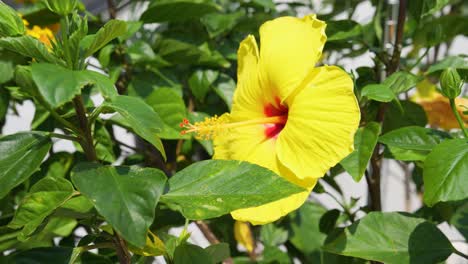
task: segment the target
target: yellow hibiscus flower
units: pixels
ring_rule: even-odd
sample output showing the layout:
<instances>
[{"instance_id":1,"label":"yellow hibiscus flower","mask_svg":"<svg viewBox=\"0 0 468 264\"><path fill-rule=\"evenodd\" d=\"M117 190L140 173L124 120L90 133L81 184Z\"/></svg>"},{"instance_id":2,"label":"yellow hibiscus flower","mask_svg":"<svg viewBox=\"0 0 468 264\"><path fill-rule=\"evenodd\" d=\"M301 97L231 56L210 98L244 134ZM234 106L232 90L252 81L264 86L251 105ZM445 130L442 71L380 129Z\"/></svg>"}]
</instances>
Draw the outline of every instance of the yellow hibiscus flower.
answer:
<instances>
[{"instance_id":1,"label":"yellow hibiscus flower","mask_svg":"<svg viewBox=\"0 0 468 264\"><path fill-rule=\"evenodd\" d=\"M291 182L304 187L306 191L260 206L236 210L231 213L234 219L259 224L265 224L276 220L301 206L318 180L333 166L353 151L354 134L359 125L360 113L357 101L353 91L353 81L343 70L334 66L313 67L320 57L326 40L325 30L326 24L311 15L300 19L292 17L281 17L265 23L260 27L260 51L255 38L251 35L241 42L238 52L238 83L234 95L231 113L208 119L204 122L192 124L185 121L181 126L203 138L212 138L214 142L214 159L228 159L248 161L270 169Z\"/></svg>"}]
</instances>

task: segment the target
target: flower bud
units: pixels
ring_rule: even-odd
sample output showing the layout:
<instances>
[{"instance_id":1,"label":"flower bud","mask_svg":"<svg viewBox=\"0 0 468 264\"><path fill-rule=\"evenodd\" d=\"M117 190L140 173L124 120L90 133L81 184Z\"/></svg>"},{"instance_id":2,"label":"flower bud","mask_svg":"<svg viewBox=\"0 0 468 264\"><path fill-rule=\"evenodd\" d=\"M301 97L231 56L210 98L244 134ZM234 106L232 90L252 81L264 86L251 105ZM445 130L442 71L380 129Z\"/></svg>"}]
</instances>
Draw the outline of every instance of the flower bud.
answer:
<instances>
[{"instance_id":1,"label":"flower bud","mask_svg":"<svg viewBox=\"0 0 468 264\"><path fill-rule=\"evenodd\" d=\"M441 87L442 93L444 96L450 99L453 99L460 95L462 86L464 82L463 81L455 68L446 68L441 75L440 80Z\"/></svg>"},{"instance_id":2,"label":"flower bud","mask_svg":"<svg viewBox=\"0 0 468 264\"><path fill-rule=\"evenodd\" d=\"M78 3L77 0L44 0L44 4L48 7L47 8L53 12L64 16L69 14L73 12L73 11L76 7Z\"/></svg>"}]
</instances>

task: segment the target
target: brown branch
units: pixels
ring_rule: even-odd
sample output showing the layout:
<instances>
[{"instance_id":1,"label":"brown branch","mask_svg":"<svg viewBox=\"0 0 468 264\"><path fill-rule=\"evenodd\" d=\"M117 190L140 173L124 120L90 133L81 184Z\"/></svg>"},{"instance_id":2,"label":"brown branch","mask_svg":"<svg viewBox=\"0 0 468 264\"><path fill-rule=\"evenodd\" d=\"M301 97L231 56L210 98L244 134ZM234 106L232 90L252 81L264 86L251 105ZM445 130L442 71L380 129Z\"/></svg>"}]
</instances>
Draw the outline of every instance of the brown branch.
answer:
<instances>
[{"instance_id":1,"label":"brown branch","mask_svg":"<svg viewBox=\"0 0 468 264\"><path fill-rule=\"evenodd\" d=\"M115 19L117 16L117 9L113 1L114 0L107 0L107 1L109 16L111 19Z\"/></svg>"},{"instance_id":2,"label":"brown branch","mask_svg":"<svg viewBox=\"0 0 468 264\"><path fill-rule=\"evenodd\" d=\"M74 105L77 116L79 122L80 128L83 134L83 138L81 138L80 143L86 156L89 161L98 161L95 148L93 142L92 134L91 133L91 129L89 125L87 116L82 97L78 95L73 100Z\"/></svg>"},{"instance_id":3,"label":"brown branch","mask_svg":"<svg viewBox=\"0 0 468 264\"><path fill-rule=\"evenodd\" d=\"M116 251L120 264L130 264L131 262L131 257L126 245L125 241L121 238L115 230L114 231L114 242L116 250Z\"/></svg>"},{"instance_id":4,"label":"brown branch","mask_svg":"<svg viewBox=\"0 0 468 264\"><path fill-rule=\"evenodd\" d=\"M195 222L197 226L203 234L208 241L212 244L216 244L220 243L220 242L216 236L211 230L209 226L204 222L199 220Z\"/></svg>"},{"instance_id":5,"label":"brown branch","mask_svg":"<svg viewBox=\"0 0 468 264\"><path fill-rule=\"evenodd\" d=\"M406 18L406 11L407 1L405 0L400 0L399 3L399 11L397 25L396 39L395 40L393 54L387 69L387 76L391 75L393 73L399 68L400 58L402 47L404 28L404 26Z\"/></svg>"},{"instance_id":6,"label":"brown branch","mask_svg":"<svg viewBox=\"0 0 468 264\"><path fill-rule=\"evenodd\" d=\"M370 207L372 211L381 211L382 207L381 202L381 168L383 155L379 152L381 152L382 145L378 143L373 152L371 159L371 174L366 178L368 182L371 201ZM406 12L407 0L399 0L399 11L398 16L396 37L392 57L389 63L386 67L387 70L386 75L388 76L395 72L399 68L401 51L402 50L403 34L406 17ZM383 123L385 117L385 113L388 107L387 103L381 103L377 114L376 121L381 124Z\"/></svg>"}]
</instances>

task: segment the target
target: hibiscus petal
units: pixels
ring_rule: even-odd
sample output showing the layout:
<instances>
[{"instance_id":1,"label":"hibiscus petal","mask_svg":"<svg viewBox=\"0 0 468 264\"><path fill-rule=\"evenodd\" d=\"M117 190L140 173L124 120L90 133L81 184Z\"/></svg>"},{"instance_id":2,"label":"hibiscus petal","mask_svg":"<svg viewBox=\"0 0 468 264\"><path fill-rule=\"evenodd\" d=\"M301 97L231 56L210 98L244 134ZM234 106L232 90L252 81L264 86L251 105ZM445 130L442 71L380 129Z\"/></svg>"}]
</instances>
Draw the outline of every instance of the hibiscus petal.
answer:
<instances>
[{"instance_id":1,"label":"hibiscus petal","mask_svg":"<svg viewBox=\"0 0 468 264\"><path fill-rule=\"evenodd\" d=\"M247 221L255 225L266 224L275 221L300 207L306 200L308 198L310 191L313 187L313 186L307 191L301 192L279 200L266 204L256 207L252 207L244 209L240 209L230 212L233 218L239 221ZM316 181L315 179L314 184L315 186Z\"/></svg>"},{"instance_id":2,"label":"hibiscus petal","mask_svg":"<svg viewBox=\"0 0 468 264\"><path fill-rule=\"evenodd\" d=\"M281 17L265 23L260 28L260 71L262 87L268 87L275 90L282 102L296 89L301 86L304 79L319 59L326 40L325 30L326 24L322 21L318 20L314 14L301 19L292 17Z\"/></svg>"},{"instance_id":3,"label":"hibiscus petal","mask_svg":"<svg viewBox=\"0 0 468 264\"><path fill-rule=\"evenodd\" d=\"M257 43L253 35L248 35L241 43L237 53L238 59L237 80L238 78L237 87L233 99L232 112L242 116L246 119L262 117L263 113L262 105L265 92L259 89L258 72L258 57L259 59Z\"/></svg>"},{"instance_id":4,"label":"hibiscus petal","mask_svg":"<svg viewBox=\"0 0 468 264\"><path fill-rule=\"evenodd\" d=\"M312 70L306 79L307 85L301 90L295 92L287 101L289 108L288 120L285 127L279 135L276 145L276 149L279 160L300 179L306 179L322 177L329 168L333 166L353 151L353 138L359 124L360 112L356 98L353 92L353 83L350 77L340 68L333 66L324 66Z\"/></svg>"}]
</instances>

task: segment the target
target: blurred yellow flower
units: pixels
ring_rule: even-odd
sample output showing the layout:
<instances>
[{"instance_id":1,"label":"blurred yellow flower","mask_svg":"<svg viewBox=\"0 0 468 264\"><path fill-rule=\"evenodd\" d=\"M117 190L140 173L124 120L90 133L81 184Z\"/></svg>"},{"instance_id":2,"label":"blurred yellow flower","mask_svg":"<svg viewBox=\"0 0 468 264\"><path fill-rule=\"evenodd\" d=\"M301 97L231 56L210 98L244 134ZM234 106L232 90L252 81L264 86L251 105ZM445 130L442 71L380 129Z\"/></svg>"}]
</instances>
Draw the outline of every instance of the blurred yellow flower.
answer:
<instances>
[{"instance_id":1,"label":"blurred yellow flower","mask_svg":"<svg viewBox=\"0 0 468 264\"><path fill-rule=\"evenodd\" d=\"M43 28L39 26L35 25L31 28L29 27L30 23L26 20L22 19L24 24L26 28L26 34L31 36L39 40L43 43L49 48L53 47L51 41L54 41L55 37L53 32L57 32L59 28L59 24L54 24L50 26L54 28L45 27Z\"/></svg>"},{"instance_id":2,"label":"blurred yellow flower","mask_svg":"<svg viewBox=\"0 0 468 264\"><path fill-rule=\"evenodd\" d=\"M38 39L48 47L50 48L52 45L51 41L55 40L54 39L54 35L52 31L48 28L44 28L34 25L31 30L29 27L26 31L26 34Z\"/></svg>"},{"instance_id":3,"label":"blurred yellow flower","mask_svg":"<svg viewBox=\"0 0 468 264\"><path fill-rule=\"evenodd\" d=\"M448 130L460 127L451 109L449 100L436 91L436 86L427 79L425 79L417 85L417 91L411 98L411 100L421 105L425 111L428 119L429 124L433 127L436 127ZM467 110L468 104L468 99L462 98L455 98L455 104L457 105L457 109L463 120L466 128L468 125L468 115L464 115L463 112Z\"/></svg>"},{"instance_id":4,"label":"blurred yellow flower","mask_svg":"<svg viewBox=\"0 0 468 264\"><path fill-rule=\"evenodd\" d=\"M185 122L181 126L203 138L214 138L214 159L227 159L248 161L272 170L291 182L308 190L261 206L237 210L231 212L234 219L259 224L265 224L276 220L301 206L320 177L353 150L354 134L359 125L360 115L358 104L353 91L353 81L343 70L334 66L313 67L321 56L326 39L325 30L326 24L318 19L313 14L300 19L292 17L281 17L265 23L260 28L261 50L258 49L255 38L251 35L241 42L238 52L238 83L234 95L231 113L208 119L204 122L193 124Z\"/></svg>"},{"instance_id":5,"label":"blurred yellow flower","mask_svg":"<svg viewBox=\"0 0 468 264\"><path fill-rule=\"evenodd\" d=\"M254 242L251 230L249 224L244 222L239 221L235 221L234 228L234 236L237 242L243 246L249 253L253 252L254 248Z\"/></svg>"}]
</instances>

